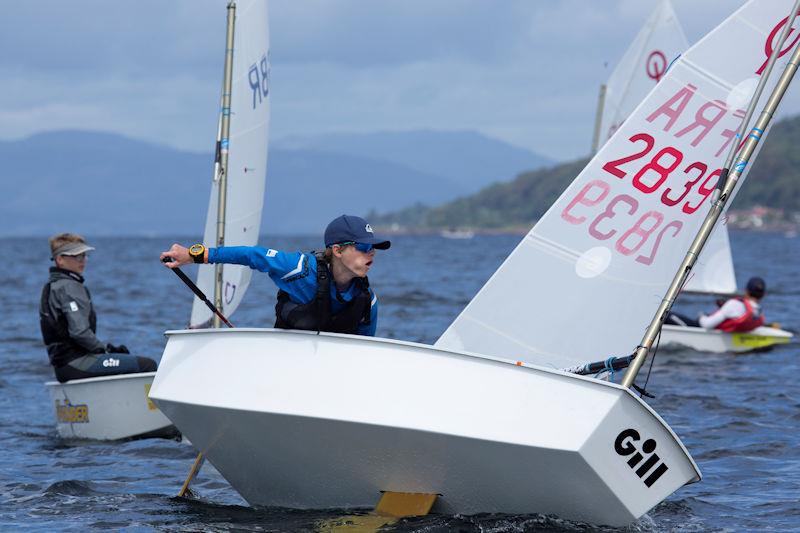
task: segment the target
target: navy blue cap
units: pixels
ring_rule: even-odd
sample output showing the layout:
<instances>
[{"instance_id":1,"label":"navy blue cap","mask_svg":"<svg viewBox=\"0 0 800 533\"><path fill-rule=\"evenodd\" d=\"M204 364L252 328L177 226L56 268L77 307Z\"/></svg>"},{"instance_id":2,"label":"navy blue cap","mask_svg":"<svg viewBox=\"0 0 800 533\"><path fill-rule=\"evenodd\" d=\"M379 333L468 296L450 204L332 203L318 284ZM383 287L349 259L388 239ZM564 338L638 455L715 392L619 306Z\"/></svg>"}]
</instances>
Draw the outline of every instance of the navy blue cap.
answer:
<instances>
[{"instance_id":1,"label":"navy blue cap","mask_svg":"<svg viewBox=\"0 0 800 533\"><path fill-rule=\"evenodd\" d=\"M765 282L762 278L758 277L753 277L748 280L746 287L746 290L753 296L757 298L761 298L765 294L766 288Z\"/></svg>"},{"instance_id":2,"label":"navy blue cap","mask_svg":"<svg viewBox=\"0 0 800 533\"><path fill-rule=\"evenodd\" d=\"M346 242L351 242L371 244L378 249L388 249L391 244L389 240L383 239L375 236L373 230L367 221L360 217L351 215L342 215L329 223L324 234L325 246L329 247L335 244Z\"/></svg>"}]
</instances>

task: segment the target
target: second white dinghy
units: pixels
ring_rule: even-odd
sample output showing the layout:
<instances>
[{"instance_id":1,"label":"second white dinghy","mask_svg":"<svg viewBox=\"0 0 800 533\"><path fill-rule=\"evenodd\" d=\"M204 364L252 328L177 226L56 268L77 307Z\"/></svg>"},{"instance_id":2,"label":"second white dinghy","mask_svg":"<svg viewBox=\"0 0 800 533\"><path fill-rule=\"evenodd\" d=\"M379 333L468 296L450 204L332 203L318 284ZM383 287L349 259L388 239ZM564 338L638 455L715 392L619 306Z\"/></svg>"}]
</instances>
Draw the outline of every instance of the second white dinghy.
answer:
<instances>
[{"instance_id":1,"label":"second white dinghy","mask_svg":"<svg viewBox=\"0 0 800 533\"><path fill-rule=\"evenodd\" d=\"M107 376L73 380L63 383L55 381L45 383L55 408L58 435L62 438L69 439L117 440L132 438L163 437L177 436L178 432L172 423L148 397L155 372L139 373Z\"/></svg>"},{"instance_id":2,"label":"second white dinghy","mask_svg":"<svg viewBox=\"0 0 800 533\"><path fill-rule=\"evenodd\" d=\"M753 351L764 351L779 345L790 343L793 337L793 333L774 327L762 326L748 332L735 332L731 333L718 330L708 330L704 328L665 324L662 328L662 345L684 346L695 350L716 353L741 353Z\"/></svg>"},{"instance_id":3,"label":"second white dinghy","mask_svg":"<svg viewBox=\"0 0 800 533\"><path fill-rule=\"evenodd\" d=\"M716 353L739 353L768 350L776 346L789 343L794 337L793 333L782 329L774 325L765 325L748 332L726 332L714 329L710 330L698 327L665 324L662 329L661 342L663 346L687 347L695 350ZM684 292L709 295L723 295L731 298L736 292L736 284L729 235L725 225L720 225L714 231L700 256L686 287Z\"/></svg>"}]
</instances>

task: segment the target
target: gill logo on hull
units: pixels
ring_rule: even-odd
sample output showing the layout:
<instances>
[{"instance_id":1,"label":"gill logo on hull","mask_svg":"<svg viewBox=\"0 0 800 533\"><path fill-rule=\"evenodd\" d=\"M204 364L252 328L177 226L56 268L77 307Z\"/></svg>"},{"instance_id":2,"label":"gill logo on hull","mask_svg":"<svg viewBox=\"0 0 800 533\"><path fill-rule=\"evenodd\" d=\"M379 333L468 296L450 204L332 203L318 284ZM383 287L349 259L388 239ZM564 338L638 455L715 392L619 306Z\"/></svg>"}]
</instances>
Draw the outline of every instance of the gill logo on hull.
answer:
<instances>
[{"instance_id":1,"label":"gill logo on hull","mask_svg":"<svg viewBox=\"0 0 800 533\"><path fill-rule=\"evenodd\" d=\"M669 468L655 452L658 443L653 439L648 439L639 445L638 443L641 439L639 432L634 429L630 428L620 432L614 442L614 448L617 454L624 457L630 456L627 464L643 482L647 487L651 487Z\"/></svg>"}]
</instances>

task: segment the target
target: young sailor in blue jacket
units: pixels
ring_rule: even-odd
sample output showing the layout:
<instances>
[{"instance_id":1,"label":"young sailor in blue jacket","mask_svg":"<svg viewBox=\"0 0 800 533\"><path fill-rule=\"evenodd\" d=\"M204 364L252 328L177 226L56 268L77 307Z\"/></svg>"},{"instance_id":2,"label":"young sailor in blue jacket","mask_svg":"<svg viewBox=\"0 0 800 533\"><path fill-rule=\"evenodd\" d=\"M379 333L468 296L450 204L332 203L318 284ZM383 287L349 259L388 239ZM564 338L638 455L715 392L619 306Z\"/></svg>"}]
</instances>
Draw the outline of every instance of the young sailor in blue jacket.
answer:
<instances>
[{"instance_id":1,"label":"young sailor in blue jacket","mask_svg":"<svg viewBox=\"0 0 800 533\"><path fill-rule=\"evenodd\" d=\"M255 246L208 248L199 243L187 248L175 243L168 251L161 253L161 259L171 258L172 262L164 263L166 267L172 268L191 263L220 263L245 265L268 274L278 287L275 328L336 332L374 336L377 324L378 300L369 284L367 276L375 258L376 249L384 250L390 248L390 241L377 237L368 223L362 217L343 215L333 220L327 227L324 234L325 252L287 252Z\"/></svg>"}]
</instances>

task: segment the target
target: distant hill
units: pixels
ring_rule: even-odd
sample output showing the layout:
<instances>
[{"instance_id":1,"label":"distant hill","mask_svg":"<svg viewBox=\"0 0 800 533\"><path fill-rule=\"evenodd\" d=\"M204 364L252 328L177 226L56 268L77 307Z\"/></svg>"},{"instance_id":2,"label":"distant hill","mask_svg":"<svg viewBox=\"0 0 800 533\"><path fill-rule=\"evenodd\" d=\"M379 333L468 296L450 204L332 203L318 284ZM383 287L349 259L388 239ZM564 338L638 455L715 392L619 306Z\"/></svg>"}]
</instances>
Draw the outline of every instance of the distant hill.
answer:
<instances>
[{"instance_id":1,"label":"distant hill","mask_svg":"<svg viewBox=\"0 0 800 533\"><path fill-rule=\"evenodd\" d=\"M737 209L760 205L792 211L800 211L800 151L797 147L800 143L800 116L795 116L775 123L743 187L734 200L733 207Z\"/></svg>"},{"instance_id":2,"label":"distant hill","mask_svg":"<svg viewBox=\"0 0 800 533\"><path fill-rule=\"evenodd\" d=\"M144 234L198 234L203 230L212 170L212 155L184 152L104 132L61 131L36 135L20 141L0 142L0 158L4 162L0 174L0 235L44 235L68 229L93 235ZM423 201L431 206L469 193L481 174L486 183L510 178L536 162L536 156L487 138L462 132L449 135L441 132L431 135L423 132L416 142L411 132L398 135L381 134L373 141L367 134L295 142L309 146L281 149L278 142L270 147L266 196L262 228L268 233L318 233L331 218L346 212L364 215L370 210L389 212ZM439 173L432 153L420 148L430 143L448 147L449 152L441 157L446 164L451 153L466 154L447 172ZM476 152L482 154L484 161L469 173L459 174ZM403 149L378 149L390 139L395 140Z\"/></svg>"},{"instance_id":3,"label":"distant hill","mask_svg":"<svg viewBox=\"0 0 800 533\"><path fill-rule=\"evenodd\" d=\"M374 132L365 134L347 133L337 133L307 137L290 137L273 141L272 146L282 150L295 149L310 150L377 159L387 161L413 169L424 174L438 176L448 180L470 194L494 182L510 180L521 171L531 170L550 165L553 161L531 151L515 147L472 131L448 131L414 130L393 132ZM431 201L424 194L418 198L430 205Z\"/></svg>"},{"instance_id":4,"label":"distant hill","mask_svg":"<svg viewBox=\"0 0 800 533\"><path fill-rule=\"evenodd\" d=\"M0 142L0 158L3 162L0 178L0 232L5 235L40 235L63 231L76 231L96 235L188 232L200 234L207 205L212 157L178 151L105 133L64 131L37 135L20 141Z\"/></svg>"},{"instance_id":5,"label":"distant hill","mask_svg":"<svg viewBox=\"0 0 800 533\"><path fill-rule=\"evenodd\" d=\"M436 207L429 207L419 204L388 214L371 213L369 217L375 225L386 226L397 224L408 230L429 230L466 227L496 230L518 230L524 227L528 227L543 214L586 164L588 160L585 159L521 174L511 182L493 184L472 195L466 196Z\"/></svg>"},{"instance_id":6,"label":"distant hill","mask_svg":"<svg viewBox=\"0 0 800 533\"><path fill-rule=\"evenodd\" d=\"M370 218L376 225L387 226L398 225L409 231L426 231L450 228L467 228L493 230L520 230L529 228L550 206L588 163L588 158L520 174L512 181L490 185L476 193L433 207L418 204L398 211L383 214L371 213ZM759 205L792 211L800 211L800 151L796 148L800 139L800 115L776 123L753 166L744 185L730 206L735 210Z\"/></svg>"}]
</instances>

